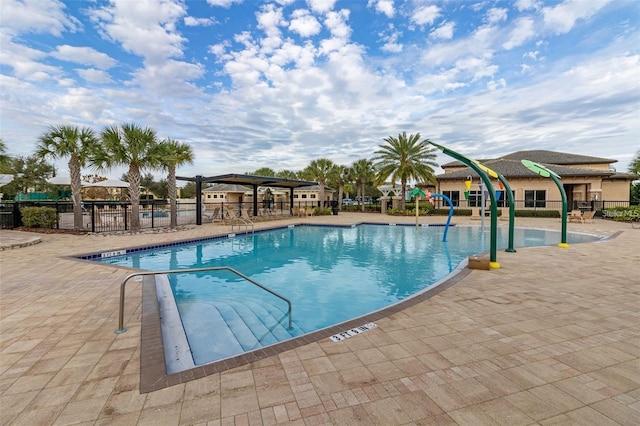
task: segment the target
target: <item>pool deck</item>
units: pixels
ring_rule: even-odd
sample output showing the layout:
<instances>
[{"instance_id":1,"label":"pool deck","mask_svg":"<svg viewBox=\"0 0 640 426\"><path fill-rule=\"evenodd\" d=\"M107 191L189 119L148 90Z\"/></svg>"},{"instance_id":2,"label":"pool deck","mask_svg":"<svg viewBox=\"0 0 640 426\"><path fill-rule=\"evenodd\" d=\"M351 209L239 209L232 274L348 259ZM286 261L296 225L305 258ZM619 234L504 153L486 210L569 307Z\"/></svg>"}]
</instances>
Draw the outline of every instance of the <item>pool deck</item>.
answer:
<instances>
[{"instance_id":1,"label":"pool deck","mask_svg":"<svg viewBox=\"0 0 640 426\"><path fill-rule=\"evenodd\" d=\"M515 253L497 252L501 269L472 271L455 284L432 297L375 322L379 327L339 342L324 338L251 363L148 393L140 394L140 368L142 297L140 282L127 284L126 333L116 335L120 283L129 270L71 259L66 256L228 233L229 227L209 224L175 232L128 235L85 235L37 234L0 230L0 255L0 425L243 425L276 424L303 425L419 425L434 424L467 425L640 425L640 231L629 224L598 219L593 223L569 223L568 230L614 236L604 242L520 249ZM257 228L297 223L345 224L362 222L415 223L414 217L399 218L372 214L341 213L337 216L297 218L255 224ZM560 230L560 220L516 218L516 226ZM454 218L454 224L481 224L467 218ZM428 217L420 222L444 223L443 217Z\"/></svg>"}]
</instances>

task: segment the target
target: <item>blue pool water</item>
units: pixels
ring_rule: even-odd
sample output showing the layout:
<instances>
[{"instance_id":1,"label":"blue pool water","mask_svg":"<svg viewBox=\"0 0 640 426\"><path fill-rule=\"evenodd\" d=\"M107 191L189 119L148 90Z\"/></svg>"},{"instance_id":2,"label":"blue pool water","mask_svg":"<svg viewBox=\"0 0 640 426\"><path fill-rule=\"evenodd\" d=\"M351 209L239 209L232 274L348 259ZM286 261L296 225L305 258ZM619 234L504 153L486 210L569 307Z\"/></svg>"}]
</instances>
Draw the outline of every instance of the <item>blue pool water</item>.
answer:
<instances>
[{"instance_id":1,"label":"blue pool water","mask_svg":"<svg viewBox=\"0 0 640 426\"><path fill-rule=\"evenodd\" d=\"M169 280L195 363L200 365L343 322L388 306L428 288L446 276L469 255L489 250L489 231L476 226L458 226L449 228L447 242L442 242L444 227L365 225L348 227L309 226L305 225L158 249L104 258L100 262L149 270L161 270L215 266L228 266L281 294L292 301L293 329L287 329L286 303L230 273L223 271L170 275ZM553 245L560 242L560 232L532 229L515 229L515 247ZM598 237L582 234L568 234L568 243L596 241ZM498 228L498 248L507 248L507 228ZM498 257L510 255L501 251Z\"/></svg>"}]
</instances>

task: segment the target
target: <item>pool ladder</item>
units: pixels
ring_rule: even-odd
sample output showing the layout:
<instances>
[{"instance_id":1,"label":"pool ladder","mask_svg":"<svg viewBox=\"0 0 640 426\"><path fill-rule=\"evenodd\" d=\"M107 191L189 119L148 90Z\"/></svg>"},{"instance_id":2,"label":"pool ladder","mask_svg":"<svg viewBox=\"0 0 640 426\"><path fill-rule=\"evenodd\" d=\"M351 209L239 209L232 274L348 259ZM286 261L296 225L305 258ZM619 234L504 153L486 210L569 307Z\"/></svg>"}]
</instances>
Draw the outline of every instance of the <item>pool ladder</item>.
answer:
<instances>
[{"instance_id":1,"label":"pool ladder","mask_svg":"<svg viewBox=\"0 0 640 426\"><path fill-rule=\"evenodd\" d=\"M231 272L249 282L275 296L286 302L288 306L288 310L287 314L288 318L288 330L292 329L292 305L290 300L276 292L252 279L232 268L224 266L217 267L191 268L158 271L149 271L132 273L125 277L121 284L120 288L119 321L118 328L114 331L117 335L126 332L127 330L124 326L125 285L131 278L139 276L147 276L161 274L187 273L213 271L225 270Z\"/></svg>"}]
</instances>

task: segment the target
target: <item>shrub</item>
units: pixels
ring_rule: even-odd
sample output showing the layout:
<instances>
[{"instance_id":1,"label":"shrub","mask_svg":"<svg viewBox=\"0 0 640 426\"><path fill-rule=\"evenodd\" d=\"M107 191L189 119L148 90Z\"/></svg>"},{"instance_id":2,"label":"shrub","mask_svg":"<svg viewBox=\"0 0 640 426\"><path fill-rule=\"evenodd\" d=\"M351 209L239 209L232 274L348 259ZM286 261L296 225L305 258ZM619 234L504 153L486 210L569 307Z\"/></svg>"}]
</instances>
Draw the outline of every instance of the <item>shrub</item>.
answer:
<instances>
[{"instance_id":1,"label":"shrub","mask_svg":"<svg viewBox=\"0 0 640 426\"><path fill-rule=\"evenodd\" d=\"M515 217L532 217L553 218L560 218L561 216L560 212L556 210L515 210Z\"/></svg>"},{"instance_id":2,"label":"shrub","mask_svg":"<svg viewBox=\"0 0 640 426\"><path fill-rule=\"evenodd\" d=\"M318 207L315 207L313 210L313 214L317 216L318 215L331 215L332 213L332 209L329 207L322 208Z\"/></svg>"},{"instance_id":3,"label":"shrub","mask_svg":"<svg viewBox=\"0 0 640 426\"><path fill-rule=\"evenodd\" d=\"M612 218L616 221L640 220L640 206L630 206L628 207L618 207L607 209L602 211L602 216L606 218Z\"/></svg>"},{"instance_id":4,"label":"shrub","mask_svg":"<svg viewBox=\"0 0 640 426\"><path fill-rule=\"evenodd\" d=\"M22 222L25 227L45 228L54 228L56 225L59 219L55 208L49 207L23 207L21 210Z\"/></svg>"},{"instance_id":5,"label":"shrub","mask_svg":"<svg viewBox=\"0 0 640 426\"><path fill-rule=\"evenodd\" d=\"M454 209L454 215L457 216L471 216L472 214L472 210L470 209ZM448 216L450 208L440 208L438 209L434 209L432 213L432 214L437 215L439 215Z\"/></svg>"}]
</instances>

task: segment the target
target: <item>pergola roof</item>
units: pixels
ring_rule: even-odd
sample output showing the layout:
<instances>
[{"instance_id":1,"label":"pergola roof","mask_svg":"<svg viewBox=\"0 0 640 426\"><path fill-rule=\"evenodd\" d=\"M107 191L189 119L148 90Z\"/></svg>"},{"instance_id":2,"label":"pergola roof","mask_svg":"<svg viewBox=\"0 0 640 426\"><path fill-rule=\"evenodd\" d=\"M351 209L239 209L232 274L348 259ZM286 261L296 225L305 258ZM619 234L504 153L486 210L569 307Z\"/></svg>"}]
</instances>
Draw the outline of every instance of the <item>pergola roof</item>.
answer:
<instances>
[{"instance_id":1,"label":"pergola roof","mask_svg":"<svg viewBox=\"0 0 640 426\"><path fill-rule=\"evenodd\" d=\"M317 185L317 182L274 177L237 174L226 174L212 177L204 177L199 175L194 177L176 177L177 180L191 181L196 183L196 224L200 225L202 222L202 207L201 192L203 183L214 183L234 185L242 185L251 186L253 193L253 214L257 216L258 212L257 192L259 186L268 186L273 187L288 188L290 193L290 203L293 207L293 191L295 188L312 186Z\"/></svg>"},{"instance_id":2,"label":"pergola roof","mask_svg":"<svg viewBox=\"0 0 640 426\"><path fill-rule=\"evenodd\" d=\"M267 186L287 188L294 188L317 185L317 182L274 177L238 174L226 174L210 177L197 176L192 178L181 177L177 177L178 180L194 181L198 180L203 183L221 183L241 185L248 185L252 187L261 186Z\"/></svg>"}]
</instances>

